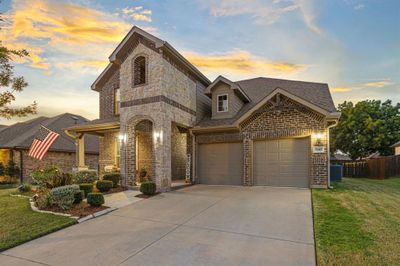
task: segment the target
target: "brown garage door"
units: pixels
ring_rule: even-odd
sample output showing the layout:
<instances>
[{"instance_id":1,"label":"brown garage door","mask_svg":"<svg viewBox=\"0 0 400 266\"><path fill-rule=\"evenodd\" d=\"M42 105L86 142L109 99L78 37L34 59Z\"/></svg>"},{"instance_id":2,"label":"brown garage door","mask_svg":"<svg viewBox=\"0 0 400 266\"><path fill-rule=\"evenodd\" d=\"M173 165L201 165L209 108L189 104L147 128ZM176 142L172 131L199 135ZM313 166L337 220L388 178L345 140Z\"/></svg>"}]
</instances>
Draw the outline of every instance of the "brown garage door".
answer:
<instances>
[{"instance_id":1,"label":"brown garage door","mask_svg":"<svg viewBox=\"0 0 400 266\"><path fill-rule=\"evenodd\" d=\"M225 185L243 185L243 143L220 143L216 144L212 144L199 144L197 156L197 182L202 184Z\"/></svg>"},{"instance_id":2,"label":"brown garage door","mask_svg":"<svg viewBox=\"0 0 400 266\"><path fill-rule=\"evenodd\" d=\"M255 185L287 186L294 187L309 187L309 157L310 138L302 138L298 139L284 139L264 141L254 141L254 153L253 176Z\"/></svg>"}]
</instances>

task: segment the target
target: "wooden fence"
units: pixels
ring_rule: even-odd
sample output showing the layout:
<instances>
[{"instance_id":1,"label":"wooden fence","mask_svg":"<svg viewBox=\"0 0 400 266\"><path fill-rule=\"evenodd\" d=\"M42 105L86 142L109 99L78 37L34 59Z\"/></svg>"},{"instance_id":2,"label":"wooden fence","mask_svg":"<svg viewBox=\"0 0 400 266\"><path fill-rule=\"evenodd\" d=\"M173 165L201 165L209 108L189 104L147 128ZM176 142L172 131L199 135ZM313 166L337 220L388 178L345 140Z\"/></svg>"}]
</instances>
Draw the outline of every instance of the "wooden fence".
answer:
<instances>
[{"instance_id":1,"label":"wooden fence","mask_svg":"<svg viewBox=\"0 0 400 266\"><path fill-rule=\"evenodd\" d=\"M400 176L400 155L395 156L389 156L369 159L360 161L356 161L348 162L343 163L343 177L365 177L377 179L384 179L396 176Z\"/></svg>"}]
</instances>

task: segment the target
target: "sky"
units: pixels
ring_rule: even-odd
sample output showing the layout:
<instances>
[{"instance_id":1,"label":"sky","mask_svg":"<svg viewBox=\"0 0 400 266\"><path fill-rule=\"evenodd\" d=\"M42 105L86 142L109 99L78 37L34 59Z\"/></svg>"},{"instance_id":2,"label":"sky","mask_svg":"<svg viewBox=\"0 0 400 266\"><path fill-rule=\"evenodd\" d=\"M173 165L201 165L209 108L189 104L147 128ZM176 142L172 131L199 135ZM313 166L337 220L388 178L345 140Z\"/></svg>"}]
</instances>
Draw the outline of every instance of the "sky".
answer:
<instances>
[{"instance_id":1,"label":"sky","mask_svg":"<svg viewBox=\"0 0 400 266\"><path fill-rule=\"evenodd\" d=\"M3 0L0 4L0 10L5 20L0 31L0 39L6 47L18 49L23 48L29 51L31 57L15 62L15 74L24 76L29 85L24 92L18 94L14 106L22 106L36 101L38 105L38 115L51 116L67 112L81 115L89 119L99 118L98 93L91 90L90 86L107 64L109 55L131 28L135 25L167 41L205 74L212 81L220 74L234 81L256 77L281 78L328 83L336 105L346 101L358 101L370 99L400 101L400 0L200 0L152 1L115 0L111 1L73 0ZM10 124L36 117L31 115L25 118L0 119L0 124Z\"/></svg>"}]
</instances>

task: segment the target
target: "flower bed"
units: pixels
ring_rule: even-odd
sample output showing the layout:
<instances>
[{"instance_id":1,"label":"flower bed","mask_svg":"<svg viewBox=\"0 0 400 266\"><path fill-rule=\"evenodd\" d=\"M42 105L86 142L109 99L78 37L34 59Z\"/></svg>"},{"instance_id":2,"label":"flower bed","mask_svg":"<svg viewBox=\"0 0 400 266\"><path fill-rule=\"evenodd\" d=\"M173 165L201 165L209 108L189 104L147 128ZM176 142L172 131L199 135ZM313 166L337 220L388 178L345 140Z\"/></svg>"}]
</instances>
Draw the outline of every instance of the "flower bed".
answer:
<instances>
[{"instance_id":1,"label":"flower bed","mask_svg":"<svg viewBox=\"0 0 400 266\"><path fill-rule=\"evenodd\" d=\"M63 209L57 206L53 205L52 207L40 209L41 210L55 212L60 213L69 214L72 216L81 218L94 213L110 208L106 206L94 207L93 207L86 203L86 202L82 202L78 204L74 204L71 208L67 210L63 210Z\"/></svg>"}]
</instances>

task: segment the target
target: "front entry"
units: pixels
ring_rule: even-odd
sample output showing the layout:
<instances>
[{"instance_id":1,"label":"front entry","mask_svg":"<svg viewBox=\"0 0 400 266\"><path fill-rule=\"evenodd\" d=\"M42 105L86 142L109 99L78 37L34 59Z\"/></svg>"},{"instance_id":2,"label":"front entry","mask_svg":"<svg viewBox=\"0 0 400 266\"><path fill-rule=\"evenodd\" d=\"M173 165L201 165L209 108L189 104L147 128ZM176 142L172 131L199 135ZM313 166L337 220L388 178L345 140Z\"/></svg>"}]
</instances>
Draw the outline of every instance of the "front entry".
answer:
<instances>
[{"instance_id":1,"label":"front entry","mask_svg":"<svg viewBox=\"0 0 400 266\"><path fill-rule=\"evenodd\" d=\"M310 138L304 138L282 139L262 141L254 141L254 152L253 175L254 185L284 186L291 187L301 187L308 188L310 184L309 162L310 154Z\"/></svg>"},{"instance_id":2,"label":"front entry","mask_svg":"<svg viewBox=\"0 0 400 266\"><path fill-rule=\"evenodd\" d=\"M223 143L203 144L199 144L198 148L197 173L197 182L202 184L223 185L243 185L243 142L238 143Z\"/></svg>"}]
</instances>

